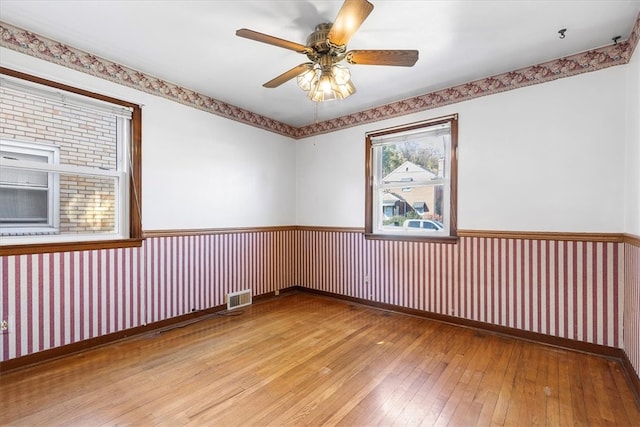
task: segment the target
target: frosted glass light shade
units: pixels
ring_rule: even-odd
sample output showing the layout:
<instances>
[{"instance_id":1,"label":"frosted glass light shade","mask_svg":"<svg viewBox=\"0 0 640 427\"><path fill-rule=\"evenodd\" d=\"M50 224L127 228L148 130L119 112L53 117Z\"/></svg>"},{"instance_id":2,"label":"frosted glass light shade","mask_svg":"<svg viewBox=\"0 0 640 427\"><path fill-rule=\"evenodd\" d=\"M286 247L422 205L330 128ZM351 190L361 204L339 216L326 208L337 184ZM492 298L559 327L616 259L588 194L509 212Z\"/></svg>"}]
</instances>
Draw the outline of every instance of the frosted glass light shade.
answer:
<instances>
[{"instance_id":1,"label":"frosted glass light shade","mask_svg":"<svg viewBox=\"0 0 640 427\"><path fill-rule=\"evenodd\" d=\"M301 74L297 78L297 83L300 88L305 91L309 91L312 87L314 83L318 78L319 70L313 66L309 66L309 69Z\"/></svg>"},{"instance_id":2,"label":"frosted glass light shade","mask_svg":"<svg viewBox=\"0 0 640 427\"><path fill-rule=\"evenodd\" d=\"M350 79L351 75L350 74L350 70L346 67L337 64L332 66L332 72L334 76L335 80L338 85L346 84Z\"/></svg>"},{"instance_id":3,"label":"frosted glass light shade","mask_svg":"<svg viewBox=\"0 0 640 427\"><path fill-rule=\"evenodd\" d=\"M308 98L315 102L322 102L346 98L355 92L355 87L350 79L350 72L348 68L337 64L330 67L324 67L320 70L315 68L298 76L298 85L305 90L308 90ZM308 85L309 89L304 89Z\"/></svg>"}]
</instances>

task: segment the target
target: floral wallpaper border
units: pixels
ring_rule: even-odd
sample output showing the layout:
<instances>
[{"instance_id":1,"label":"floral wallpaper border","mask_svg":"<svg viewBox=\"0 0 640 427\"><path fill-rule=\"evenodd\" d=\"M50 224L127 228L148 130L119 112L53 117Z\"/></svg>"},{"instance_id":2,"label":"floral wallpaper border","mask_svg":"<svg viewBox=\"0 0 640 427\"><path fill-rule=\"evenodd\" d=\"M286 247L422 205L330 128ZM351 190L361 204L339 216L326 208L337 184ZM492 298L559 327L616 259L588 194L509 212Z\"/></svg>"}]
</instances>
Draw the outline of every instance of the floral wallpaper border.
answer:
<instances>
[{"instance_id":1,"label":"floral wallpaper border","mask_svg":"<svg viewBox=\"0 0 640 427\"><path fill-rule=\"evenodd\" d=\"M293 138L299 139L390 118L414 113L505 91L614 66L628 63L638 42L640 34L640 13L628 40L536 65L463 84L376 107L355 113L301 127L295 127L204 95L152 76L33 33L0 21L1 46L105 79L239 122Z\"/></svg>"}]
</instances>

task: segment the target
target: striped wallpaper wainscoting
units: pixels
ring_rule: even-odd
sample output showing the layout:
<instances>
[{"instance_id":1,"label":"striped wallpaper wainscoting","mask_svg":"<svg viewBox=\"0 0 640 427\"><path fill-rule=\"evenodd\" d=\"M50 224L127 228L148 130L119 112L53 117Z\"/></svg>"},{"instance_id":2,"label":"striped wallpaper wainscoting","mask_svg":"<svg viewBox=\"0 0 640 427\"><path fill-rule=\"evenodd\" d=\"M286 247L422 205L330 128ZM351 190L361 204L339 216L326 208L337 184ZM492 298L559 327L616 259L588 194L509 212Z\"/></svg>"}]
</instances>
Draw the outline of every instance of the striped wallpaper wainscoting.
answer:
<instances>
[{"instance_id":1,"label":"striped wallpaper wainscoting","mask_svg":"<svg viewBox=\"0 0 640 427\"><path fill-rule=\"evenodd\" d=\"M290 287L294 279L294 264L292 257L296 230L277 231L159 237L149 239L145 242L147 321L154 322L181 315L194 310L199 310L226 304L225 297L227 293L251 288L253 296L269 293L282 288Z\"/></svg>"},{"instance_id":2,"label":"striped wallpaper wainscoting","mask_svg":"<svg viewBox=\"0 0 640 427\"><path fill-rule=\"evenodd\" d=\"M6 360L166 319L201 309L223 305L228 292L250 288L255 296L290 286L294 280L294 263L292 259L296 230L273 229L264 231L173 236L155 232L156 237L148 237L141 248L114 249L0 257L0 319L9 319L11 331L0 335L0 361Z\"/></svg>"},{"instance_id":3,"label":"striped wallpaper wainscoting","mask_svg":"<svg viewBox=\"0 0 640 427\"><path fill-rule=\"evenodd\" d=\"M0 257L0 317L9 320L9 333L0 335L0 360L5 360L115 332L141 325L144 321L144 301L142 297L143 269L142 249L138 248L119 249Z\"/></svg>"},{"instance_id":4,"label":"striped wallpaper wainscoting","mask_svg":"<svg viewBox=\"0 0 640 427\"><path fill-rule=\"evenodd\" d=\"M636 237L625 237L625 290L624 313L624 349L626 354L635 370L636 374L640 377L640 238Z\"/></svg>"},{"instance_id":5,"label":"striped wallpaper wainscoting","mask_svg":"<svg viewBox=\"0 0 640 427\"><path fill-rule=\"evenodd\" d=\"M457 244L366 240L361 233L301 230L298 242L299 252L306 255L299 258L297 283L302 286L322 291L461 318L618 348L623 344L622 312L624 299L624 288L621 282L624 272L623 244L618 242L538 240L482 237L461 237Z\"/></svg>"}]
</instances>

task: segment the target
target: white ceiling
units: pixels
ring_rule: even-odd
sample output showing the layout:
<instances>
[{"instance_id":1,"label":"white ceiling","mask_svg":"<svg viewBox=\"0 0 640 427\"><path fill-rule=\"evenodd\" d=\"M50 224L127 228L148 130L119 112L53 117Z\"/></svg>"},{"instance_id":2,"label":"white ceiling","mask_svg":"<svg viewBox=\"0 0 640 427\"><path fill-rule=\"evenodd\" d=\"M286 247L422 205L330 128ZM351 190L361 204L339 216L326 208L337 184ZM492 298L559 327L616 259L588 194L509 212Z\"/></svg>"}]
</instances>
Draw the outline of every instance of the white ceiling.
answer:
<instances>
[{"instance_id":1,"label":"white ceiling","mask_svg":"<svg viewBox=\"0 0 640 427\"><path fill-rule=\"evenodd\" d=\"M234 36L237 29L246 28L303 44L318 22L332 22L343 1L280 0L236 1L211 0L189 1L114 0L110 1L34 0L0 0L0 20L220 100L296 127L315 122L314 105L297 86L294 79L275 89L262 88L262 84L308 59L292 51ZM399 100L611 44L614 36L628 37L640 10L640 0L549 0L494 0L424 1L370 0L376 7L349 43L349 49L418 49L421 57L413 68L351 65L352 78L358 92L346 100L318 104L317 120L326 120ZM558 30L567 28L565 39L560 39Z\"/></svg>"}]
</instances>

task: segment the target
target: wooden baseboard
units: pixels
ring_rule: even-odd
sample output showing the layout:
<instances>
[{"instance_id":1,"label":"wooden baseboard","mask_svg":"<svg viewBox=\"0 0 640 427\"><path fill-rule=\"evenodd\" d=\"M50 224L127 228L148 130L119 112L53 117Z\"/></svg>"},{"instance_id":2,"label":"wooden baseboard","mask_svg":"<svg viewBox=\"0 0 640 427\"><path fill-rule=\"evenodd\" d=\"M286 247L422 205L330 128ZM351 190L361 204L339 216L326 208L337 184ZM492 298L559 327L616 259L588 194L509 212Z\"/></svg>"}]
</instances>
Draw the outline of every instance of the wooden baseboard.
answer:
<instances>
[{"instance_id":1,"label":"wooden baseboard","mask_svg":"<svg viewBox=\"0 0 640 427\"><path fill-rule=\"evenodd\" d=\"M186 314L168 319L139 326L108 334L45 350L0 362L0 372L6 372L15 370L50 361L77 353L89 350L119 341L125 339L164 329L211 314L224 310L227 306L216 306L208 309Z\"/></svg>"},{"instance_id":2,"label":"wooden baseboard","mask_svg":"<svg viewBox=\"0 0 640 427\"><path fill-rule=\"evenodd\" d=\"M459 318L452 316L429 312L383 303L313 289L295 285L292 290L313 294L355 303L371 307L415 316L463 327L475 329L480 331L524 340L568 350L592 354L611 359L619 363L627 378L638 404L640 405L640 379L623 349L611 347L543 334L476 321Z\"/></svg>"},{"instance_id":3,"label":"wooden baseboard","mask_svg":"<svg viewBox=\"0 0 640 427\"><path fill-rule=\"evenodd\" d=\"M636 372L626 352L622 351L622 355L620 361L624 373L629 383L637 401L638 405L640 405L640 378Z\"/></svg>"}]
</instances>

